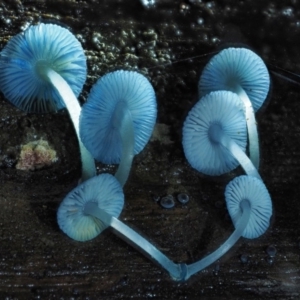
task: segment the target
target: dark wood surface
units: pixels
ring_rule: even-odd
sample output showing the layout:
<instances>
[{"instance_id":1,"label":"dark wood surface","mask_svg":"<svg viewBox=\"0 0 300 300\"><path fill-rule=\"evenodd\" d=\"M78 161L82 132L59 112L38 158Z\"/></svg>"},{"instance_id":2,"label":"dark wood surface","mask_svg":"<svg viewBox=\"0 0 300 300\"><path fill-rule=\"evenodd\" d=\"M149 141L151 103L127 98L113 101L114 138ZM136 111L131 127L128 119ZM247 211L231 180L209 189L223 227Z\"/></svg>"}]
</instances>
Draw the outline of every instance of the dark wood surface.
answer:
<instances>
[{"instance_id":1,"label":"dark wood surface","mask_svg":"<svg viewBox=\"0 0 300 300\"><path fill-rule=\"evenodd\" d=\"M300 251L299 222L300 121L299 86L271 74L272 86L267 103L257 115L261 145L261 162L260 173L272 197L274 210L270 228L263 236L255 240L242 239L219 261L193 277L187 283L176 283L160 268L108 230L92 241L81 243L71 240L59 230L56 220L56 210L64 197L77 183L80 173L78 146L72 125L66 112L41 115L26 114L14 107L0 94L0 299L251 299L300 299L299 255ZM149 239L174 261L191 263L203 257L218 247L234 230L227 213L223 194L227 183L233 178L244 173L240 168L217 179L203 176L189 166L184 156L181 144L181 128L187 113L197 100L197 82L203 68L212 52L232 44L246 45L258 53L273 70L274 66L299 73L300 60L299 49L300 19L299 4L295 1L270 2L246 1L157 1L157 7L147 10L137 1L35 1L1 0L0 5L0 48L4 47L8 40L27 26L44 20L65 24L82 42L88 61L88 79L79 100L83 103L92 85L100 75L118 68L137 69L147 76L155 88L158 104L158 125L153 139L135 159L129 180L124 189L126 203L120 219ZM57 152L59 161L49 168L32 172L15 169L21 145L38 138L47 139ZM185 207L177 202L173 209L165 210L153 200L153 196L175 195L185 191L191 198ZM276 258L270 259L266 250L271 244L277 249ZM114 173L114 167L98 164L98 171ZM248 259L242 263L241 255Z\"/></svg>"}]
</instances>

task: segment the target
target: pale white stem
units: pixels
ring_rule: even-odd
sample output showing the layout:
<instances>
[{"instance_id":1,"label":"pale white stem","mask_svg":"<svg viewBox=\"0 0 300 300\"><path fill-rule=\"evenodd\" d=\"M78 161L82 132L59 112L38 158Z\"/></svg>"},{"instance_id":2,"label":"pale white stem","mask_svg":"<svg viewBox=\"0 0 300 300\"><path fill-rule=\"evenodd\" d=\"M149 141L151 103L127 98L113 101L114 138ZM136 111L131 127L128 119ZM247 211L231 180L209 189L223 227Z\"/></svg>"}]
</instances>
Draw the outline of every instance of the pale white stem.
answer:
<instances>
[{"instance_id":1,"label":"pale white stem","mask_svg":"<svg viewBox=\"0 0 300 300\"><path fill-rule=\"evenodd\" d=\"M68 111L74 126L77 136L79 144L81 158L82 164L82 172L81 181L84 181L96 175L95 163L93 157L85 147L81 141L79 134L79 119L81 108L79 103L71 88L70 87L63 77L53 70L48 68L45 73L45 75L52 84L59 94L66 107Z\"/></svg>"},{"instance_id":2,"label":"pale white stem","mask_svg":"<svg viewBox=\"0 0 300 300\"><path fill-rule=\"evenodd\" d=\"M113 117L113 123L114 127L118 129L122 143L122 153L120 163L118 167L117 171L115 175L116 178L120 183L123 188L128 178L132 164L134 156L134 142L135 144L133 122L132 118L131 113L126 103L122 101L118 103L115 109Z\"/></svg>"},{"instance_id":3,"label":"pale white stem","mask_svg":"<svg viewBox=\"0 0 300 300\"><path fill-rule=\"evenodd\" d=\"M99 208L95 202L87 202L84 209L84 213L95 217L114 229L122 239L134 246L140 251L148 256L152 260L157 263L167 271L173 279L178 281L183 280L186 275L186 269L184 264L177 264L172 261L168 258L160 251L153 245L140 235L125 224L116 218L107 213L103 210Z\"/></svg>"},{"instance_id":4,"label":"pale white stem","mask_svg":"<svg viewBox=\"0 0 300 300\"><path fill-rule=\"evenodd\" d=\"M213 140L213 141L218 143L222 146L226 148L232 155L240 164L244 170L248 175L256 177L261 180L261 177L258 172L249 158L234 140L225 134L220 126L215 124L211 126L210 131L210 136Z\"/></svg>"},{"instance_id":5,"label":"pale white stem","mask_svg":"<svg viewBox=\"0 0 300 300\"><path fill-rule=\"evenodd\" d=\"M256 169L260 168L259 167L260 154L259 147L259 141L257 127L257 122L256 122L254 110L250 99L249 98L247 94L241 86L238 86L235 91L243 102L244 106L244 110L247 126L248 133L249 147L249 155L252 162Z\"/></svg>"}]
</instances>

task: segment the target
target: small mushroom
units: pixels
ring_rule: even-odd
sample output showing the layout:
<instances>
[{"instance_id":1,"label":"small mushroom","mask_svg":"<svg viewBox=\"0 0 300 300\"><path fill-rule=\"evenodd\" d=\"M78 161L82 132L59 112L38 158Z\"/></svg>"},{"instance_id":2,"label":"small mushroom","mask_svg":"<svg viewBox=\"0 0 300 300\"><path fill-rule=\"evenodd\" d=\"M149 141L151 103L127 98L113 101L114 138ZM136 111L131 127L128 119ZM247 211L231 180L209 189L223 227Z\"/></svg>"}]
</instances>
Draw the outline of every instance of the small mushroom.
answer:
<instances>
[{"instance_id":1,"label":"small mushroom","mask_svg":"<svg viewBox=\"0 0 300 300\"><path fill-rule=\"evenodd\" d=\"M86 241L94 238L109 226L113 228L117 231L119 236L127 242L134 246L141 252L166 269L174 280L182 280L185 276L186 269L184 264L176 264L170 260L152 244L117 218L120 214L124 203L124 197L121 185L115 177L109 174L101 174L90 179L79 185L68 194L60 205L57 214L57 218L59 226L63 232L73 239L79 241Z\"/></svg>"},{"instance_id":2,"label":"small mushroom","mask_svg":"<svg viewBox=\"0 0 300 300\"><path fill-rule=\"evenodd\" d=\"M208 94L199 100L189 113L184 123L183 130L183 139L182 141L185 155L191 166L199 171L208 175L220 175L230 171L240 164L244 169L247 174L260 178L256 169L246 154L244 153L247 141L246 123L243 111L243 106L238 96L234 93L227 91L216 91Z\"/></svg>"},{"instance_id":3,"label":"small mushroom","mask_svg":"<svg viewBox=\"0 0 300 300\"><path fill-rule=\"evenodd\" d=\"M131 168L133 157L141 151L149 140L151 136L156 120L157 110L155 93L151 84L144 76L134 71L129 71L119 70L107 74L100 78L93 87L82 109L80 120L80 132L81 138L84 144L96 160L108 164L120 164L115 175L123 187L126 182Z\"/></svg>"},{"instance_id":4,"label":"small mushroom","mask_svg":"<svg viewBox=\"0 0 300 300\"><path fill-rule=\"evenodd\" d=\"M225 254L238 240L241 237L252 239L257 238L263 234L268 229L272 212L272 204L270 196L265 186L262 181L255 177L243 175L236 178L227 185L225 192L225 197L228 211L234 224L235 228L234 232L231 235L218 249L199 261L191 264L187 266L187 274L185 278L186 280L192 275L202 270L213 263Z\"/></svg>"},{"instance_id":5,"label":"small mushroom","mask_svg":"<svg viewBox=\"0 0 300 300\"><path fill-rule=\"evenodd\" d=\"M86 78L86 59L84 52L80 43L70 31L58 25L41 23L35 26L31 26L23 32L13 37L7 44L2 51L0 57L0 88L6 99L19 108L27 112L42 113L60 110L60 109L67 108L76 131L79 143L82 162L82 180L86 180L96 174L94 160L81 142L79 135L79 117L81 108L76 97L81 91Z\"/></svg>"},{"instance_id":6,"label":"small mushroom","mask_svg":"<svg viewBox=\"0 0 300 300\"><path fill-rule=\"evenodd\" d=\"M87 202L91 202L105 211L112 216L117 217L119 216L123 208L124 202L124 196L123 191L119 184L111 174L101 174L90 179L80 184L67 195L58 209L57 218L60 229L70 237L75 240L84 242L93 239L109 226L97 218L83 212Z\"/></svg>"},{"instance_id":7,"label":"small mushroom","mask_svg":"<svg viewBox=\"0 0 300 300\"><path fill-rule=\"evenodd\" d=\"M255 177L243 175L231 181L227 186L225 192L225 196L227 208L235 227L241 234L245 238L252 239L257 238L265 232L269 226L270 219L272 214L272 202L268 191L263 182ZM242 228L243 224L241 220L242 215L250 211L249 219L243 230L238 228Z\"/></svg>"},{"instance_id":8,"label":"small mushroom","mask_svg":"<svg viewBox=\"0 0 300 300\"><path fill-rule=\"evenodd\" d=\"M249 148L250 158L256 168L259 168L259 146L257 128L254 112L258 110L267 97L270 85L270 79L268 71L264 63L260 57L251 50L244 48L228 48L223 50L211 59L204 69L200 78L198 86L200 95L203 96L211 91L226 90L231 91L237 94L243 102L247 124L249 140Z\"/></svg>"}]
</instances>

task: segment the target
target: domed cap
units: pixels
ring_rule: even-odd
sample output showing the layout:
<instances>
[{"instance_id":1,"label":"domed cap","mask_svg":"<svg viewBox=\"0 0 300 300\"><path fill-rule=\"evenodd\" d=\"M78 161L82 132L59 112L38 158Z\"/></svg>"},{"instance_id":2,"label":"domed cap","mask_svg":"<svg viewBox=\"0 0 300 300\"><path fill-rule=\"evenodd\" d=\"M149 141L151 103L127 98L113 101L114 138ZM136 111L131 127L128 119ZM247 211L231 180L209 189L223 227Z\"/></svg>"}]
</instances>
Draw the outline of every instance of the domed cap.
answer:
<instances>
[{"instance_id":1,"label":"domed cap","mask_svg":"<svg viewBox=\"0 0 300 300\"><path fill-rule=\"evenodd\" d=\"M198 86L200 95L202 96L212 91L223 90L228 90L236 93L237 86L241 86L247 94L252 103L254 110L257 111L266 99L269 89L270 83L270 79L268 71L262 59L251 50L244 48L228 48L223 50L212 58L205 67L200 78Z\"/></svg>"},{"instance_id":2,"label":"domed cap","mask_svg":"<svg viewBox=\"0 0 300 300\"><path fill-rule=\"evenodd\" d=\"M49 24L40 24L35 26L31 26L25 31L13 37L2 50L0 58L0 88L6 99L22 110L28 112L37 112L42 113L59 110L66 107L58 94L56 90L43 74L43 70L50 68L62 76L69 85L77 97L81 91L86 78L86 59L81 44L70 31L57 25Z\"/></svg>"},{"instance_id":3,"label":"domed cap","mask_svg":"<svg viewBox=\"0 0 300 300\"><path fill-rule=\"evenodd\" d=\"M256 238L263 234L269 226L270 220L272 213L272 204L270 196L267 189L262 181L254 177L245 175L237 177L228 184L225 191L225 197L227 205L227 208L235 227L237 224L242 214L243 213L241 209L240 204L243 200L249 200L251 212L248 224L242 235L243 237L251 239Z\"/></svg>"},{"instance_id":4,"label":"domed cap","mask_svg":"<svg viewBox=\"0 0 300 300\"><path fill-rule=\"evenodd\" d=\"M86 203L90 201L98 203L98 207L102 209L112 216L117 217L120 215L124 204L124 197L122 189L119 183L115 178L115 177L109 174L101 174L86 181L72 190L65 198L59 207L57 215L58 224L62 231L66 233L71 238L78 241L86 241L92 239L102 232L102 231L108 227L99 219L89 215L84 214L83 211Z\"/></svg>"},{"instance_id":5,"label":"domed cap","mask_svg":"<svg viewBox=\"0 0 300 300\"><path fill-rule=\"evenodd\" d=\"M116 109L117 105L121 103L129 109L133 121L135 145L134 146L134 154L138 154L144 147L150 138L156 121L157 110L155 93L151 84L143 75L133 71L128 71L121 70L109 73L100 78L93 87L87 100L82 109L80 120L80 135L83 142L86 147L97 160L108 164L120 162L122 150L122 144L118 128L113 123L112 119L117 117L114 114L120 113L120 110Z\"/></svg>"},{"instance_id":6,"label":"domed cap","mask_svg":"<svg viewBox=\"0 0 300 300\"><path fill-rule=\"evenodd\" d=\"M219 126L225 134L236 142L244 152L247 142L246 122L244 116L242 103L237 95L228 91L215 91L205 96L199 100L189 113L184 123L183 130L183 146L185 155L191 166L199 171L208 175L220 175L230 171L239 165L238 161L234 158L230 152L212 139L212 130L213 126Z\"/></svg>"}]
</instances>

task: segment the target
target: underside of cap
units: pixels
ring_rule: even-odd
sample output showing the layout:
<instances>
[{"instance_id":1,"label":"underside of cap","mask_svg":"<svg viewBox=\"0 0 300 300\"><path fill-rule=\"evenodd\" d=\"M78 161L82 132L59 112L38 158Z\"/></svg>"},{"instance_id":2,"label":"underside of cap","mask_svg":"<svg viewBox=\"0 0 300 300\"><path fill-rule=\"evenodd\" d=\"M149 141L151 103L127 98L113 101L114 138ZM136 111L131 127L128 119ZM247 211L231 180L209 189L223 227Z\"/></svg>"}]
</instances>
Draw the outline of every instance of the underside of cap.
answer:
<instances>
[{"instance_id":1,"label":"underside of cap","mask_svg":"<svg viewBox=\"0 0 300 300\"><path fill-rule=\"evenodd\" d=\"M101 174L90 179L84 182L75 188L68 194L60 205L58 210L57 217L58 223L61 230L74 240L81 241L91 240L101 233L101 232L108 227L99 219L83 213L85 204L90 201L98 203L98 207L102 209L112 216L117 217L120 215L124 204L124 196L123 191L119 183L115 178L115 177L109 174Z\"/></svg>"},{"instance_id":2,"label":"underside of cap","mask_svg":"<svg viewBox=\"0 0 300 300\"><path fill-rule=\"evenodd\" d=\"M191 166L199 171L208 175L220 175L230 171L238 166L238 162L227 149L212 141L209 132L212 125L217 125L222 128L222 132L235 141L241 148L244 152L247 142L246 124L243 111L242 103L237 95L228 91L216 91L205 96L199 100L189 113L184 123L183 130L183 146L185 155Z\"/></svg>"},{"instance_id":3,"label":"underside of cap","mask_svg":"<svg viewBox=\"0 0 300 300\"><path fill-rule=\"evenodd\" d=\"M100 78L93 87L87 100L82 109L80 120L80 135L83 142L94 158L103 163L111 164L120 162L122 151L122 146L120 134L118 129L114 124L113 118L122 118L122 115L115 115L116 106L121 102L125 102L130 112L133 123L135 145L134 146L134 154L139 153L150 139L156 121L157 111L157 107L155 93L152 86L146 77L134 71L128 71L121 70L109 73Z\"/></svg>"},{"instance_id":4,"label":"underside of cap","mask_svg":"<svg viewBox=\"0 0 300 300\"><path fill-rule=\"evenodd\" d=\"M272 212L272 203L271 198L268 191L263 182L255 177L245 175L237 177L228 184L225 191L225 197L228 211L235 226L238 222L242 214L243 213L241 209L240 204L244 199L250 202L250 206L251 212L249 221L247 226L243 233L243 237L251 239L256 238L263 234L268 229Z\"/></svg>"},{"instance_id":5,"label":"underside of cap","mask_svg":"<svg viewBox=\"0 0 300 300\"><path fill-rule=\"evenodd\" d=\"M244 48L228 48L223 50L212 58L205 67L202 73L198 84L199 94L202 96L212 91L223 90L228 90L236 93L239 89L238 87L242 87L247 94L252 103L254 110L257 111L261 106L267 97L270 86L270 77L266 66L261 58L251 50Z\"/></svg>"},{"instance_id":6,"label":"underside of cap","mask_svg":"<svg viewBox=\"0 0 300 300\"><path fill-rule=\"evenodd\" d=\"M44 73L49 67L64 78L71 88L77 97L81 91L86 78L86 59L84 52L80 43L70 31L58 25L41 23L35 26L31 26L25 31L13 37L2 50L0 58L0 88L7 100L22 110L28 112L43 113L60 110L65 107L64 103L53 86L48 80Z\"/></svg>"}]
</instances>

